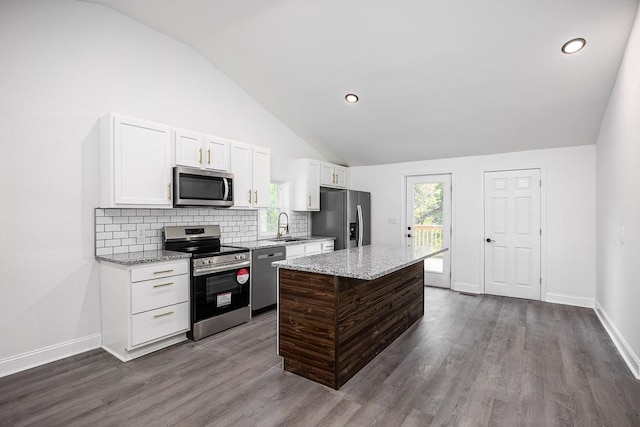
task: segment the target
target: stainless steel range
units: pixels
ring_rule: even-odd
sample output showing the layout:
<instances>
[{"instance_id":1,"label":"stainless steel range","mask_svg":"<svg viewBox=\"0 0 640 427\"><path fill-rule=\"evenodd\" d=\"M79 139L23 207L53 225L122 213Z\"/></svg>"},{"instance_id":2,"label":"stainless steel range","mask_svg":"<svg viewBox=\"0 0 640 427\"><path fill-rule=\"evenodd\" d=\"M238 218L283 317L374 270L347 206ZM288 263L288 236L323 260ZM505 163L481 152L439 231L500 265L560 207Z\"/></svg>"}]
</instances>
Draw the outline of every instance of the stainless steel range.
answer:
<instances>
[{"instance_id":1,"label":"stainless steel range","mask_svg":"<svg viewBox=\"0 0 640 427\"><path fill-rule=\"evenodd\" d=\"M188 334L189 338L196 340L249 321L250 317L249 297L250 293L250 250L222 246L220 242L220 228L217 224L205 226L168 226L163 228L163 249L191 253L191 330Z\"/></svg>"}]
</instances>

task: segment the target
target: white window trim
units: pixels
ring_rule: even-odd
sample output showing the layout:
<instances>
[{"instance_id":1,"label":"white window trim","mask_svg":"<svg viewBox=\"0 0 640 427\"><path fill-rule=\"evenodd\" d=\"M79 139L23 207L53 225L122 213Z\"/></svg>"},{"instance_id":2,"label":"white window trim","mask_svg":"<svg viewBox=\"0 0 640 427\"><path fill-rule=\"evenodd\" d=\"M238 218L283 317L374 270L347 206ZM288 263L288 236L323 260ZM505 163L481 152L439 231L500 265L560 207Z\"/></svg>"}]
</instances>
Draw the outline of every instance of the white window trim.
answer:
<instances>
[{"instance_id":1,"label":"white window trim","mask_svg":"<svg viewBox=\"0 0 640 427\"><path fill-rule=\"evenodd\" d=\"M289 183L284 181L271 181L272 184L276 184L280 187L279 192L279 212L283 212L286 213L289 220L289 233L291 233L291 220L289 206ZM277 235L277 230L273 232L265 232L261 231L261 221L263 220L262 216L270 209L260 209L258 213L257 235L259 239L275 238Z\"/></svg>"}]
</instances>

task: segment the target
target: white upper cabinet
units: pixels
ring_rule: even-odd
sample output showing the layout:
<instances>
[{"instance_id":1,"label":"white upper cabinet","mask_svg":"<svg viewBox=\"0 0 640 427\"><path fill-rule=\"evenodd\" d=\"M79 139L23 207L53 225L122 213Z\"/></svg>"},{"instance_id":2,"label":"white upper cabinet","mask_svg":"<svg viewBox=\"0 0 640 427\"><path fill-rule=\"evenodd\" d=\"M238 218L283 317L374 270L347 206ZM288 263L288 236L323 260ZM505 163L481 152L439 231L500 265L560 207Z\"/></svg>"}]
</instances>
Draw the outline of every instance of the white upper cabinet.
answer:
<instances>
[{"instance_id":1,"label":"white upper cabinet","mask_svg":"<svg viewBox=\"0 0 640 427\"><path fill-rule=\"evenodd\" d=\"M190 167L199 168L203 166L202 160L203 156L203 143L201 135L198 133L180 129L174 131L175 147L175 155L176 165L186 166Z\"/></svg>"},{"instance_id":2,"label":"white upper cabinet","mask_svg":"<svg viewBox=\"0 0 640 427\"><path fill-rule=\"evenodd\" d=\"M320 183L321 186L340 188L347 188L348 169L347 167L331 164L332 163L321 162Z\"/></svg>"},{"instance_id":3,"label":"white upper cabinet","mask_svg":"<svg viewBox=\"0 0 640 427\"><path fill-rule=\"evenodd\" d=\"M270 205L270 150L262 147L235 141L231 142L231 153L230 160L231 171L234 175L233 186L234 208L268 208Z\"/></svg>"},{"instance_id":4,"label":"white upper cabinet","mask_svg":"<svg viewBox=\"0 0 640 427\"><path fill-rule=\"evenodd\" d=\"M271 159L270 150L262 147L253 146L252 157L253 168L252 171L252 179L254 195L253 206L257 208L270 208L270 185L271 181L270 170L270 163Z\"/></svg>"},{"instance_id":5,"label":"white upper cabinet","mask_svg":"<svg viewBox=\"0 0 640 427\"><path fill-rule=\"evenodd\" d=\"M293 161L294 173L292 187L292 210L299 211L316 211L320 210L319 199L321 162L311 159L298 159Z\"/></svg>"},{"instance_id":6,"label":"white upper cabinet","mask_svg":"<svg viewBox=\"0 0 640 427\"><path fill-rule=\"evenodd\" d=\"M113 114L100 119L100 157L101 179L101 207L143 207L172 208L172 147L171 128L165 125Z\"/></svg>"},{"instance_id":7,"label":"white upper cabinet","mask_svg":"<svg viewBox=\"0 0 640 427\"><path fill-rule=\"evenodd\" d=\"M229 171L230 169L230 148L231 144L230 141L219 137L211 136L205 136L205 147L206 151L205 160L205 168L214 170Z\"/></svg>"},{"instance_id":8,"label":"white upper cabinet","mask_svg":"<svg viewBox=\"0 0 640 427\"><path fill-rule=\"evenodd\" d=\"M230 141L223 138L203 134L183 129L176 129L174 132L176 165L205 169L229 171L230 153Z\"/></svg>"}]
</instances>

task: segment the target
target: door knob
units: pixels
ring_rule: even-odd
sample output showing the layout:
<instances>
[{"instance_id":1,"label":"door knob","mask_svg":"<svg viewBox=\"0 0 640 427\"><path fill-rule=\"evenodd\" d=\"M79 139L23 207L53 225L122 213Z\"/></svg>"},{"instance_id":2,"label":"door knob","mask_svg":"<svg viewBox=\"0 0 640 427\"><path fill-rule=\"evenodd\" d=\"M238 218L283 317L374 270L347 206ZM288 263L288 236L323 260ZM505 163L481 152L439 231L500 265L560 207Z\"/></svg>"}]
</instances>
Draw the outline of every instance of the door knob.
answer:
<instances>
[{"instance_id":1,"label":"door knob","mask_svg":"<svg viewBox=\"0 0 640 427\"><path fill-rule=\"evenodd\" d=\"M486 241L488 243L492 242L492 239L491 238L487 238Z\"/></svg>"},{"instance_id":2,"label":"door knob","mask_svg":"<svg viewBox=\"0 0 640 427\"><path fill-rule=\"evenodd\" d=\"M410 238L412 237L411 234L407 234L407 237Z\"/></svg>"},{"instance_id":3,"label":"door knob","mask_svg":"<svg viewBox=\"0 0 640 427\"><path fill-rule=\"evenodd\" d=\"M413 228L410 226L409 225L408 230L411 230Z\"/></svg>"}]
</instances>

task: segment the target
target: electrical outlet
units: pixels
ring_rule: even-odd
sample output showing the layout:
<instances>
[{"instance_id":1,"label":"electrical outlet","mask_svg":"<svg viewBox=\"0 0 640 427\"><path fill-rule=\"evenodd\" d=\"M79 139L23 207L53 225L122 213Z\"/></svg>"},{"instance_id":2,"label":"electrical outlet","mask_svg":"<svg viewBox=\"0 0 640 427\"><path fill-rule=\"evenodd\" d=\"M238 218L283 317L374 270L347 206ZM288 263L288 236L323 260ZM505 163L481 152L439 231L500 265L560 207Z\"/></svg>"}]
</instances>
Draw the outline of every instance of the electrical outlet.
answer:
<instances>
[{"instance_id":1,"label":"electrical outlet","mask_svg":"<svg viewBox=\"0 0 640 427\"><path fill-rule=\"evenodd\" d=\"M397 224L397 218L388 218L388 224Z\"/></svg>"},{"instance_id":2,"label":"electrical outlet","mask_svg":"<svg viewBox=\"0 0 640 427\"><path fill-rule=\"evenodd\" d=\"M145 230L139 226L138 227L136 231L137 231L137 238L144 238L145 236Z\"/></svg>"}]
</instances>

